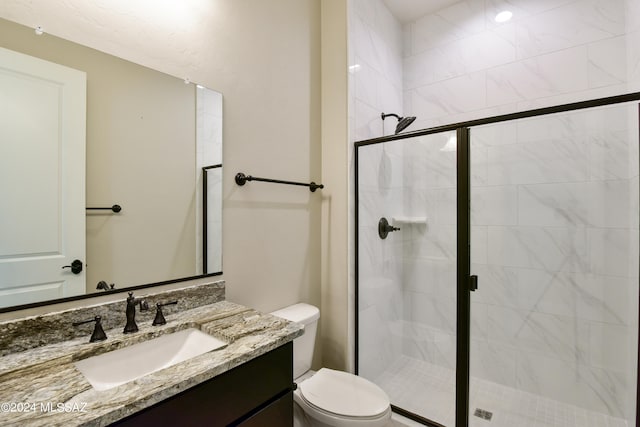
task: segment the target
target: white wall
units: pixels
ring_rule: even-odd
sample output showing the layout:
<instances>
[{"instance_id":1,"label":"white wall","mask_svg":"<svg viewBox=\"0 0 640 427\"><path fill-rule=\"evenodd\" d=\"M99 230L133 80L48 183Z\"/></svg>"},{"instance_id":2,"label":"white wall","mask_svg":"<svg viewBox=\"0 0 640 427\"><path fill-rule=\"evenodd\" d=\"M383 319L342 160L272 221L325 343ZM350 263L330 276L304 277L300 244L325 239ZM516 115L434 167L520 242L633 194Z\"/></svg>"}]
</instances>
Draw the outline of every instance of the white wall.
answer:
<instances>
[{"instance_id":1,"label":"white wall","mask_svg":"<svg viewBox=\"0 0 640 427\"><path fill-rule=\"evenodd\" d=\"M348 152L346 142L348 135L347 88L347 0L321 0L322 30L322 111L322 172L325 188L322 192L322 274L321 340L323 348L323 365L335 369L351 369L352 348L350 342L353 329L352 304L348 286L350 240L351 232L348 221Z\"/></svg>"},{"instance_id":2,"label":"white wall","mask_svg":"<svg viewBox=\"0 0 640 427\"><path fill-rule=\"evenodd\" d=\"M260 176L303 181L321 181L320 115L320 2L316 0L242 0L197 0L176 2L171 0L121 1L97 1L5 0L0 5L0 16L33 27L40 25L48 32L179 77L187 77L193 81L222 92L224 97L224 240L223 267L229 300L267 312L301 300L320 305L320 204L322 192L311 193L303 188L254 183L239 188L232 179L238 171Z\"/></svg>"}]
</instances>

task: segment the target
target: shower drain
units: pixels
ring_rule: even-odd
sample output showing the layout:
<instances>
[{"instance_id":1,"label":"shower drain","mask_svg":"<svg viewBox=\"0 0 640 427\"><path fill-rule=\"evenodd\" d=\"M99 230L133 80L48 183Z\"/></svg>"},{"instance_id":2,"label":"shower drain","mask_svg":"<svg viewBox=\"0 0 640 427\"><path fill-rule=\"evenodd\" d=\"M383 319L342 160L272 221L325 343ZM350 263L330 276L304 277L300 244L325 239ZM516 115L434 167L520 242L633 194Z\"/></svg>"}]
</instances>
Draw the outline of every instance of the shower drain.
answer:
<instances>
[{"instance_id":1,"label":"shower drain","mask_svg":"<svg viewBox=\"0 0 640 427\"><path fill-rule=\"evenodd\" d=\"M487 420L491 420L493 413L489 411L477 408L476 407L474 414L474 416Z\"/></svg>"}]
</instances>

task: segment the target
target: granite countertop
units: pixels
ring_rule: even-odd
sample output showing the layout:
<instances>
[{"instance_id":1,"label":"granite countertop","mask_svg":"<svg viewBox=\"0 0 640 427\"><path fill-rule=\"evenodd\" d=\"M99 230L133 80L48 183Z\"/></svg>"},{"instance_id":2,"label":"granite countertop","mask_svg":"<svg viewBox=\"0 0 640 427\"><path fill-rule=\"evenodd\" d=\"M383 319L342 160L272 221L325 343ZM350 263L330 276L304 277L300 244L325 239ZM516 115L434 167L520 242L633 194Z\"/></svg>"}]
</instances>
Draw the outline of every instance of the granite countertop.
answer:
<instances>
[{"instance_id":1,"label":"granite countertop","mask_svg":"<svg viewBox=\"0 0 640 427\"><path fill-rule=\"evenodd\" d=\"M131 334L122 334L122 328L106 330L108 340L89 344L90 327L86 337L44 346L0 357L0 425L63 426L103 426L128 416L229 370L288 342L302 334L302 326L228 301L222 301L184 311L166 314L167 324L162 326L138 323L139 332ZM194 327L228 343L226 347L209 352L114 388L102 391L95 390L75 367L73 362L154 338L161 335Z\"/></svg>"}]
</instances>

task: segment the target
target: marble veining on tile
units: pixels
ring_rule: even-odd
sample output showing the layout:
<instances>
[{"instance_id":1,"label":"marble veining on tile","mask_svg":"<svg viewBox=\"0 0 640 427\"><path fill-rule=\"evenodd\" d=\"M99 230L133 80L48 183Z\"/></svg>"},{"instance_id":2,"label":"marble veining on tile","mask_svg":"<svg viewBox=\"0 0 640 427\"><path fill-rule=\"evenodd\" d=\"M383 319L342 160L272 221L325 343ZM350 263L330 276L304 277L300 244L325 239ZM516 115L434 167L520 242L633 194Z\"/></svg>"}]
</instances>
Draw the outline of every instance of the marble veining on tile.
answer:
<instances>
[{"instance_id":1,"label":"marble veining on tile","mask_svg":"<svg viewBox=\"0 0 640 427\"><path fill-rule=\"evenodd\" d=\"M108 337L107 341L88 343L88 336L33 348L25 351L11 353L0 358L0 394L4 401L35 403L35 411L0 412L0 425L21 426L81 425L86 426L102 426L112 423L212 378L291 341L303 333L303 328L298 324L227 301L221 301L185 310L166 312L167 325L153 327L150 322L139 323L139 333L123 334L121 326L105 331ZM75 361L125 347L163 335L188 328L195 328L228 342L225 347L198 356L108 390L96 391L72 363ZM49 403L70 405L78 405L83 411L58 412L42 410L40 405Z\"/></svg>"}]
</instances>

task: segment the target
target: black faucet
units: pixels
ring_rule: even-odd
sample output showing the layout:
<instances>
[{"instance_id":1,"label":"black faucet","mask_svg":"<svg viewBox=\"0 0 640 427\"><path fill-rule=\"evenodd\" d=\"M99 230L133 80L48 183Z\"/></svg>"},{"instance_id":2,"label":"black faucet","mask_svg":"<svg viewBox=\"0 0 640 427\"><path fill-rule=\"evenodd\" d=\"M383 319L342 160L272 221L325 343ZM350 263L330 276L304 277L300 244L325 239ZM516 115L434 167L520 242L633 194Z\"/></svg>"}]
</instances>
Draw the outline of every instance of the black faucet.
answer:
<instances>
[{"instance_id":1,"label":"black faucet","mask_svg":"<svg viewBox=\"0 0 640 427\"><path fill-rule=\"evenodd\" d=\"M156 304L157 310L155 318L152 324L153 326L162 325L166 324L166 319L165 319L162 311L162 307L168 305L173 305L178 303L178 301L171 301L173 302L163 303L158 303Z\"/></svg>"},{"instance_id":2,"label":"black faucet","mask_svg":"<svg viewBox=\"0 0 640 427\"><path fill-rule=\"evenodd\" d=\"M135 322L135 310L136 302L133 296L133 292L128 292L129 296L126 301L127 301L126 312L126 317L127 321L123 332L128 333L137 332L138 330L137 324Z\"/></svg>"},{"instance_id":3,"label":"black faucet","mask_svg":"<svg viewBox=\"0 0 640 427\"><path fill-rule=\"evenodd\" d=\"M73 326L76 326L92 322L95 322L95 326L89 342L93 343L93 342L106 340L107 337L102 327L101 322L101 316L95 316L95 318L89 320L78 322L73 323Z\"/></svg>"},{"instance_id":4,"label":"black faucet","mask_svg":"<svg viewBox=\"0 0 640 427\"><path fill-rule=\"evenodd\" d=\"M115 289L115 284L108 285L105 281L101 281L97 284L96 288L104 291L107 291Z\"/></svg>"}]
</instances>

